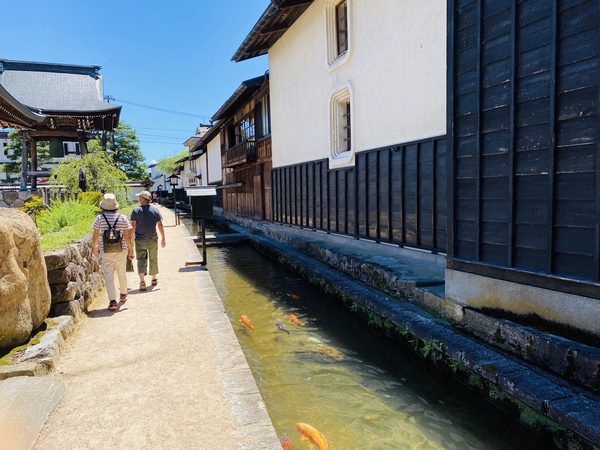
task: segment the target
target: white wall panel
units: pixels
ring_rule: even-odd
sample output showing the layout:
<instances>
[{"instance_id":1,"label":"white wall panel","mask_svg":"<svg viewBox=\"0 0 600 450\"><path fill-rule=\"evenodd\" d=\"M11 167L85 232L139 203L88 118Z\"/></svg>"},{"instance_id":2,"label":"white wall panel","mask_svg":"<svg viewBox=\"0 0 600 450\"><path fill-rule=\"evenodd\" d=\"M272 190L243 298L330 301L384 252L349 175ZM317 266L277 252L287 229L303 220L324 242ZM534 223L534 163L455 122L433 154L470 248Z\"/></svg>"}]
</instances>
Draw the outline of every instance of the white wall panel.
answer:
<instances>
[{"instance_id":1,"label":"white wall panel","mask_svg":"<svg viewBox=\"0 0 600 450\"><path fill-rule=\"evenodd\" d=\"M441 0L349 0L349 9L351 52L346 63L329 72L327 62L327 35L325 15L327 0L316 0L296 22L269 51L272 125L273 166L277 167L329 157L328 109L331 92L337 86L347 81L353 85L353 133L354 145L356 152L446 134L446 2Z\"/></svg>"}]
</instances>

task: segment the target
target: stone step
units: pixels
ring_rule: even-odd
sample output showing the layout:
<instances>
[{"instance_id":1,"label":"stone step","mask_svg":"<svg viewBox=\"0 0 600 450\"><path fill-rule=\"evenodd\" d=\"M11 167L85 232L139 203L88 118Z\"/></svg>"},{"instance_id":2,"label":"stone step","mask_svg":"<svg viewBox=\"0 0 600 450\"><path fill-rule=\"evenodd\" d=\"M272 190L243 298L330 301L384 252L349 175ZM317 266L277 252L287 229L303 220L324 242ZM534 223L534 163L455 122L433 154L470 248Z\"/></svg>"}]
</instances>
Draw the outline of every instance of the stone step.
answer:
<instances>
[{"instance_id":1,"label":"stone step","mask_svg":"<svg viewBox=\"0 0 600 450\"><path fill-rule=\"evenodd\" d=\"M236 244L244 242L248 240L248 235L245 233L230 233L232 234L227 234L209 235L205 236L205 241L206 245L217 245ZM202 241L200 237L194 238L195 245L202 245Z\"/></svg>"}]
</instances>

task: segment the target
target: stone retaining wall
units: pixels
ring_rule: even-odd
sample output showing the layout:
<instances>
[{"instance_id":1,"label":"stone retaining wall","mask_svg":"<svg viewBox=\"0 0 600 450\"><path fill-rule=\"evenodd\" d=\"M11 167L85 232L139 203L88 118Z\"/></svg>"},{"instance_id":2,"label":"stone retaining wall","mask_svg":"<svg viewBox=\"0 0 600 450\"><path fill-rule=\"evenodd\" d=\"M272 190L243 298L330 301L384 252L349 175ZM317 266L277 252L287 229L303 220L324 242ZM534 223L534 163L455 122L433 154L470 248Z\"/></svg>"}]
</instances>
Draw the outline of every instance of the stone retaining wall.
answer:
<instances>
[{"instance_id":1,"label":"stone retaining wall","mask_svg":"<svg viewBox=\"0 0 600 450\"><path fill-rule=\"evenodd\" d=\"M4 207L15 208L23 206L25 202L31 198L31 191L14 191L0 191L0 207Z\"/></svg>"},{"instance_id":2,"label":"stone retaining wall","mask_svg":"<svg viewBox=\"0 0 600 450\"><path fill-rule=\"evenodd\" d=\"M104 288L104 279L101 273L100 258L92 254L92 234L90 233L79 241L75 242L65 249L49 252L44 255L47 268L48 280L51 291L52 305L49 317L55 317L65 315L73 316L76 322L80 319L81 313L85 311L98 293Z\"/></svg>"}]
</instances>

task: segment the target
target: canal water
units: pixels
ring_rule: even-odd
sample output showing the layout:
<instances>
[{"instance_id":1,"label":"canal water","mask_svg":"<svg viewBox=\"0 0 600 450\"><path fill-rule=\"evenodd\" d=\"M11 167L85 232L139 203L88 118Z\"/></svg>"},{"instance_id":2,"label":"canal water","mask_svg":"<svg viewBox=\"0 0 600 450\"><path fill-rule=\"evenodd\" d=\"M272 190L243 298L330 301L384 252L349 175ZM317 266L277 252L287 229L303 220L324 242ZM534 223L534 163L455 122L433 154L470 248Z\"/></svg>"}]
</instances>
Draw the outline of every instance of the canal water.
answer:
<instances>
[{"instance_id":1,"label":"canal water","mask_svg":"<svg viewBox=\"0 0 600 450\"><path fill-rule=\"evenodd\" d=\"M541 448L540 440L457 383L434 376L420 360L396 343L369 328L368 324L335 300L248 245L224 247L209 247L207 257L209 272L222 300L278 435L288 437L296 449L310 449L310 442L301 441L295 422L307 423L322 433L328 442L330 449L512 449ZM240 320L241 315L247 316L251 329ZM304 326L291 320L292 313Z\"/></svg>"}]
</instances>

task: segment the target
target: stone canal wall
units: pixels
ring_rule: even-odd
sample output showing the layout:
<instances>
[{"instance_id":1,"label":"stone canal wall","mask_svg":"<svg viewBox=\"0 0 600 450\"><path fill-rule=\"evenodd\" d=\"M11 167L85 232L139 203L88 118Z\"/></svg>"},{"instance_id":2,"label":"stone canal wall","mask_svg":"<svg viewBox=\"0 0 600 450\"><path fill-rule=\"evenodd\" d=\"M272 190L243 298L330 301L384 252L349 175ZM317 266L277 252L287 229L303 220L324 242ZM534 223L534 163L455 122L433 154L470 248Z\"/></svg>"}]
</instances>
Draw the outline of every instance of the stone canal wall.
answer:
<instances>
[{"instance_id":1,"label":"stone canal wall","mask_svg":"<svg viewBox=\"0 0 600 450\"><path fill-rule=\"evenodd\" d=\"M339 237L240 217L215 209L215 222L229 230L244 234L253 246L342 302L354 312L368 320L369 324L407 347L433 366L439 374L463 383L525 425L544 435L551 436L557 448L600 448L600 399L598 392L600 357L597 349L479 313L457 305L450 305L444 296L444 286L429 263L422 265L414 262L402 264L404 257L381 256L387 249L379 245L375 256L352 239L345 238L345 244L340 246Z\"/></svg>"},{"instance_id":2,"label":"stone canal wall","mask_svg":"<svg viewBox=\"0 0 600 450\"><path fill-rule=\"evenodd\" d=\"M92 234L90 233L82 239L72 244L65 249L49 252L44 255L47 268L48 280L51 291L52 304L50 313L51 317L66 315L73 316L76 322L88 307L95 297L104 288L104 279L101 273L100 258L92 254Z\"/></svg>"}]
</instances>

